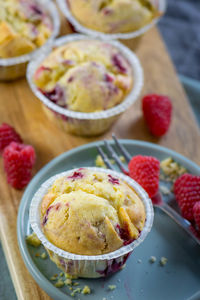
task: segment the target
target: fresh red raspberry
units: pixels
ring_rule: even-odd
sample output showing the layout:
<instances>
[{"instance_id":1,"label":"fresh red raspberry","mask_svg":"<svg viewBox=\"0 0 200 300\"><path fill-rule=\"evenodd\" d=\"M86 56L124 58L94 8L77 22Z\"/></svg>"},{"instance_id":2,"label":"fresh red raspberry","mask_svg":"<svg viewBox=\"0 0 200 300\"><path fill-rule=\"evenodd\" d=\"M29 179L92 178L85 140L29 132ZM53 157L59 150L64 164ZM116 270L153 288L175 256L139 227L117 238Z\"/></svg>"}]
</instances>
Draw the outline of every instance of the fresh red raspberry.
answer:
<instances>
[{"instance_id":1,"label":"fresh red raspberry","mask_svg":"<svg viewBox=\"0 0 200 300\"><path fill-rule=\"evenodd\" d=\"M145 96L142 100L142 106L144 118L151 133L156 136L159 137L165 134L168 130L171 122L172 108L172 104L170 100L167 96L152 94Z\"/></svg>"},{"instance_id":2,"label":"fresh red raspberry","mask_svg":"<svg viewBox=\"0 0 200 300\"><path fill-rule=\"evenodd\" d=\"M196 225L199 231L200 231L200 201L199 201L195 203L193 207L193 214Z\"/></svg>"},{"instance_id":3,"label":"fresh red raspberry","mask_svg":"<svg viewBox=\"0 0 200 300\"><path fill-rule=\"evenodd\" d=\"M158 191L159 185L159 184L160 162L155 158L150 156L145 156L140 155L133 157L129 163L129 174L131 178L132 178L140 184L146 191L149 195L151 197L155 196Z\"/></svg>"},{"instance_id":4,"label":"fresh red raspberry","mask_svg":"<svg viewBox=\"0 0 200 300\"><path fill-rule=\"evenodd\" d=\"M3 153L4 167L5 170L7 175L7 180L13 187L17 189L21 189L27 185L31 178L31 171L33 166L35 162L36 155L33 147L29 145L19 144L15 142L12 142L5 148Z\"/></svg>"},{"instance_id":5,"label":"fresh red raspberry","mask_svg":"<svg viewBox=\"0 0 200 300\"><path fill-rule=\"evenodd\" d=\"M200 201L200 176L196 176L191 174L186 173L182 175L175 181L174 186L174 193L177 201L181 210L183 217L191 221L194 220L193 212L193 208L196 202Z\"/></svg>"},{"instance_id":6,"label":"fresh red raspberry","mask_svg":"<svg viewBox=\"0 0 200 300\"><path fill-rule=\"evenodd\" d=\"M22 140L18 133L15 130L15 129L6 123L2 123L2 125L0 127L0 151L1 151L12 142L22 143Z\"/></svg>"}]
</instances>

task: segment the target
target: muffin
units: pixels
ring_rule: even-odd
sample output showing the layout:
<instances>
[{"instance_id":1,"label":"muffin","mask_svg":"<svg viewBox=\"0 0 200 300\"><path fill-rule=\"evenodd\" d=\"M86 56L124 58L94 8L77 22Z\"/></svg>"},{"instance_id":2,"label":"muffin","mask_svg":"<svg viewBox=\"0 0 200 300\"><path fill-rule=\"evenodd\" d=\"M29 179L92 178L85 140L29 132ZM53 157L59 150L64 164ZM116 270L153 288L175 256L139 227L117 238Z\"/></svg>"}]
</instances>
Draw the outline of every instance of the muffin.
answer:
<instances>
[{"instance_id":1,"label":"muffin","mask_svg":"<svg viewBox=\"0 0 200 300\"><path fill-rule=\"evenodd\" d=\"M112 252L123 246L131 243L139 237L145 223L146 217L145 208L143 203L135 191L124 181L109 174L92 170L81 168L66 176L60 178L55 181L43 198L41 205L41 224L42 230L47 239L58 248L71 253L83 255L100 255Z\"/></svg>"},{"instance_id":2,"label":"muffin","mask_svg":"<svg viewBox=\"0 0 200 300\"><path fill-rule=\"evenodd\" d=\"M155 18L159 16L158 10L153 6L149 0L105 0L87 0L89 1L81 0L65 0L68 4L70 10L72 14L80 24L87 28L101 32L110 34L117 33L126 33L135 31L143 27L151 22Z\"/></svg>"},{"instance_id":3,"label":"muffin","mask_svg":"<svg viewBox=\"0 0 200 300\"><path fill-rule=\"evenodd\" d=\"M50 36L53 30L53 26L52 22L50 18L43 9L39 3L32 0L0 0L0 58L10 58L20 56L29 53L42 46L47 40Z\"/></svg>"},{"instance_id":4,"label":"muffin","mask_svg":"<svg viewBox=\"0 0 200 300\"><path fill-rule=\"evenodd\" d=\"M41 64L34 74L34 83L43 94L54 103L62 107L72 111L88 113L104 111L116 106L122 102L132 89L133 83L133 74L131 65L124 55L119 49L107 42L88 39L72 41L53 50Z\"/></svg>"}]
</instances>

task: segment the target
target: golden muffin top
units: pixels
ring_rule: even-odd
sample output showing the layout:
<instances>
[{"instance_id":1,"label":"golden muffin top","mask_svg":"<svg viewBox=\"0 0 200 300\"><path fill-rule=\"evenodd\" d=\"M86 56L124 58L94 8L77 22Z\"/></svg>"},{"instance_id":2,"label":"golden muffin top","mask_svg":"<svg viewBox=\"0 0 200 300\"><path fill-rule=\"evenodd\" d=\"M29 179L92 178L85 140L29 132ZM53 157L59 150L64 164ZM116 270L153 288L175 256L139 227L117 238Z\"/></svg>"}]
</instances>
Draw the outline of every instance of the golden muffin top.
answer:
<instances>
[{"instance_id":1,"label":"golden muffin top","mask_svg":"<svg viewBox=\"0 0 200 300\"><path fill-rule=\"evenodd\" d=\"M151 22L153 18L159 15L157 9L153 6L149 0L68 0L68 4L72 14L82 25L91 29L106 33L124 33L131 32L137 30Z\"/></svg>"},{"instance_id":2,"label":"golden muffin top","mask_svg":"<svg viewBox=\"0 0 200 300\"><path fill-rule=\"evenodd\" d=\"M53 50L42 63L34 75L34 81L42 93L53 102L61 106L70 110L82 112L97 112L111 108L122 102L131 89L133 84L133 78L132 69L129 62L120 50L112 45L106 42L95 40L85 40L70 42Z\"/></svg>"},{"instance_id":3,"label":"golden muffin top","mask_svg":"<svg viewBox=\"0 0 200 300\"><path fill-rule=\"evenodd\" d=\"M106 173L93 171L87 169L81 168L70 175L57 179L44 197L41 204L41 222L43 232L50 242L59 248L71 253L83 255L96 255L108 253L114 251L138 238L144 226L145 220L145 209L142 201L133 189L128 186L125 182Z\"/></svg>"},{"instance_id":4,"label":"golden muffin top","mask_svg":"<svg viewBox=\"0 0 200 300\"><path fill-rule=\"evenodd\" d=\"M32 0L0 0L0 58L8 58L22 55L30 52L43 45L50 36L52 32L52 22L50 18L46 13L39 3Z\"/></svg>"}]
</instances>

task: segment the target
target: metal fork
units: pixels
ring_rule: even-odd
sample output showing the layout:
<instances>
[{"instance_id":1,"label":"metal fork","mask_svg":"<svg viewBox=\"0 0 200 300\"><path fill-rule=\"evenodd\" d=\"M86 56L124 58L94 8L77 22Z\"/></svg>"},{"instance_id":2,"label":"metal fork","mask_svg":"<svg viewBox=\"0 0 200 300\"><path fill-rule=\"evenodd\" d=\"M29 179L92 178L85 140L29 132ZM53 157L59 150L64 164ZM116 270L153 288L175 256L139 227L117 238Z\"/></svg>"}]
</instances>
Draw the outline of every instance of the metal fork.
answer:
<instances>
[{"instance_id":1,"label":"metal fork","mask_svg":"<svg viewBox=\"0 0 200 300\"><path fill-rule=\"evenodd\" d=\"M162 195L159 191L156 196L151 199L154 206L160 209L173 219L178 225L182 228L200 245L200 238L197 234L194 228L190 222L184 218L165 202L164 203ZM112 158L116 163L122 172L126 175L130 174L129 173L128 169L124 165L120 159L120 158L114 149L107 140L104 140L104 144L106 149ZM114 141L114 144L124 157L128 164L132 157L125 147L121 144L114 134L112 134L112 137ZM100 146L97 146L98 151L107 167L112 170L116 170L115 169L111 163L107 155Z\"/></svg>"}]
</instances>

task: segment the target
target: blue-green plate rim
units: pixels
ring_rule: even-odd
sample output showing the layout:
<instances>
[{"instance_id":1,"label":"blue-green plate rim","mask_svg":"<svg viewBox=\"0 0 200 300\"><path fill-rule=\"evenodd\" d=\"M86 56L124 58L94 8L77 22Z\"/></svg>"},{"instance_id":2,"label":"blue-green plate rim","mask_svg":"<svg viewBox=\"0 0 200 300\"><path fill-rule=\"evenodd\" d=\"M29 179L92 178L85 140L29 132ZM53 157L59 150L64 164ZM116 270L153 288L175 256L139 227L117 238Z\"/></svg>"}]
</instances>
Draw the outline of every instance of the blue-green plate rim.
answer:
<instances>
[{"instance_id":1,"label":"blue-green plate rim","mask_svg":"<svg viewBox=\"0 0 200 300\"><path fill-rule=\"evenodd\" d=\"M104 145L103 141L97 141L99 142L94 142L77 147L70 150L56 157L48 163L36 174L27 187L25 191L21 200L18 212L17 223L17 231L18 243L21 254L26 266L30 273L43 290L44 290L53 297L62 297L65 295L61 291L52 284L38 269L33 262L26 245L26 242L22 234L21 228L22 222L22 217L24 216L24 212L26 200L28 198L29 192L32 189L39 179L41 177L46 173L46 171L50 169L66 157L73 155L83 150L93 148L97 146L102 146ZM171 156L176 160L180 160L185 162L185 164L196 170L200 175L200 167L195 163L189 159L173 150L159 145L148 142L136 140L120 139L120 142L127 144L148 148L154 149L166 154L168 157ZM66 298L71 299L71 297L66 294Z\"/></svg>"}]
</instances>

